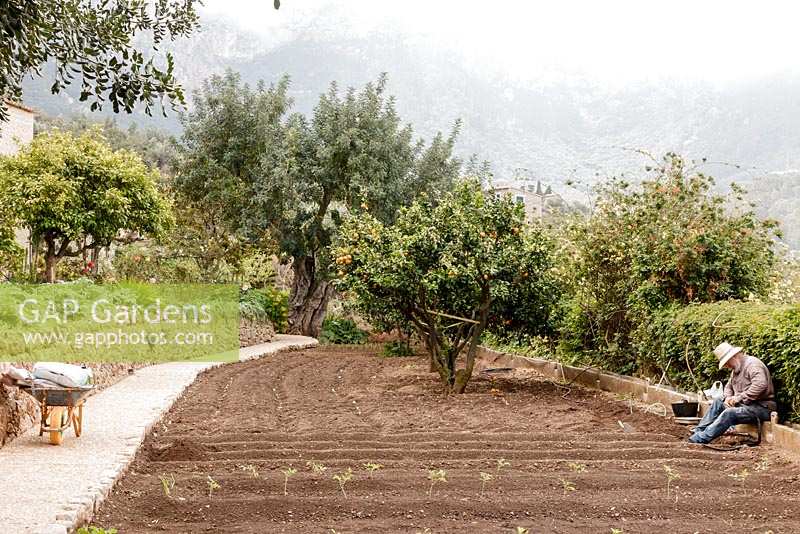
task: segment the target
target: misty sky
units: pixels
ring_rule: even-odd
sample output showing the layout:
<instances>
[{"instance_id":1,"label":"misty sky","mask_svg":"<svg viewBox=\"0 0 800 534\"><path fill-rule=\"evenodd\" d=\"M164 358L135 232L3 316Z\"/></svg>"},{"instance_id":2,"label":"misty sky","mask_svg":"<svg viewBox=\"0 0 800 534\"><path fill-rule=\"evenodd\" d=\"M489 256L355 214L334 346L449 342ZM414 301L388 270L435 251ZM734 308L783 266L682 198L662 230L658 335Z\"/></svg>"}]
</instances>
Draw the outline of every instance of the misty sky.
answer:
<instances>
[{"instance_id":1,"label":"misty sky","mask_svg":"<svg viewBox=\"0 0 800 534\"><path fill-rule=\"evenodd\" d=\"M205 0L204 17L226 15L245 28L278 42L305 28L309 21L329 32L392 34L395 29L426 44L451 49L488 68L497 68L525 80L558 81L580 75L612 84L655 78L701 79L720 83L790 72L800 72L800 39L797 35L800 9L799 2L686 1L540 1L498 0L283 0L280 11L272 9L272 0Z\"/></svg>"}]
</instances>

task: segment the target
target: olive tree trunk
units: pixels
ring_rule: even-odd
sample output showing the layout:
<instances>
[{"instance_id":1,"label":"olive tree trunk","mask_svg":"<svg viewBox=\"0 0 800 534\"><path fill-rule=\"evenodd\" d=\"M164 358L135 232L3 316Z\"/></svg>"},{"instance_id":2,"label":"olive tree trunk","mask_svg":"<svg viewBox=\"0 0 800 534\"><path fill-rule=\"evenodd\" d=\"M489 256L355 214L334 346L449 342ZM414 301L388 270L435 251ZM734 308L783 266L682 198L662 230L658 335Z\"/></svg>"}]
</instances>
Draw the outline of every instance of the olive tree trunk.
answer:
<instances>
[{"instance_id":1,"label":"olive tree trunk","mask_svg":"<svg viewBox=\"0 0 800 534\"><path fill-rule=\"evenodd\" d=\"M288 322L288 333L313 337L319 337L329 301L334 292L333 286L326 280L322 279L317 269L315 258L311 256L296 257L292 263L293 278L292 289L289 299Z\"/></svg>"}]
</instances>

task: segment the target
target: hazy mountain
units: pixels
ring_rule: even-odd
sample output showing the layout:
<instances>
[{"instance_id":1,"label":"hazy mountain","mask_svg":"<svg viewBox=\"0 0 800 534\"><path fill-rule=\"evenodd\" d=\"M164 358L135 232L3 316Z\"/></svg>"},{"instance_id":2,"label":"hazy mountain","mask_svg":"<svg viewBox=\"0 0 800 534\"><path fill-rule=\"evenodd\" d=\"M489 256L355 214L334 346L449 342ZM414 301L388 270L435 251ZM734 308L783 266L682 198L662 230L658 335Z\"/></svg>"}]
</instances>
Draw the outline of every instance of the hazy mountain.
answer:
<instances>
[{"instance_id":1,"label":"hazy mountain","mask_svg":"<svg viewBox=\"0 0 800 534\"><path fill-rule=\"evenodd\" d=\"M754 189L757 196L771 199L762 212L792 225L784 228L791 245L800 249L800 232L796 225L800 192L797 175L779 173L800 168L800 77L785 76L720 86L697 82L652 82L612 89L586 80L530 85L475 65L457 54L430 47L423 40L388 32L359 38L310 25L270 39L248 34L228 22L206 20L202 32L193 39L168 45L177 58L178 72L189 93L211 74L236 69L249 82L277 80L283 73L290 74L296 109L308 113L333 79L342 86L362 84L387 71L390 92L396 96L399 113L414 126L419 135L428 138L439 130L449 130L459 117L463 122L458 149L463 156L474 154L492 162L496 177L510 177L516 170L549 183L568 198L572 194L563 183L574 178L588 183L600 176L623 172L636 174L647 162L631 149L645 149L656 155L671 149L692 158L710 158L706 170L724 183L734 179ZM69 114L84 108L71 94L50 96L48 80L33 80L25 85L26 103L48 114ZM155 124L177 133L181 130L176 113L170 112L170 117L150 119L142 115L120 116L118 120Z\"/></svg>"}]
</instances>

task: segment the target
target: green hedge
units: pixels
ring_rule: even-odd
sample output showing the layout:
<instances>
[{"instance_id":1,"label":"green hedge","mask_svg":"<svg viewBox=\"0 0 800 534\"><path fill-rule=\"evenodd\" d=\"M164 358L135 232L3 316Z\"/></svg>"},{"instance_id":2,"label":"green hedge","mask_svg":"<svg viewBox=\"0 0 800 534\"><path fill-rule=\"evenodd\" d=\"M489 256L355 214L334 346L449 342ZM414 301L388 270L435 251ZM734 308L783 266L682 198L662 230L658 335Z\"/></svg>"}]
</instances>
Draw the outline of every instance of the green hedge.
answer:
<instances>
[{"instance_id":1,"label":"green hedge","mask_svg":"<svg viewBox=\"0 0 800 534\"><path fill-rule=\"evenodd\" d=\"M747 353L764 361L769 368L776 386L781 415L793 421L800 421L800 304L788 305L770 305L748 302L727 301L709 304L693 305L660 312L638 329L634 336L638 367L642 371L659 371L669 367L668 375L673 382L692 391L697 390L687 365L687 358L695 377L703 388L707 388L715 380L727 380L730 374L728 370L719 371L712 351L715 346L724 341L743 347Z\"/></svg>"}]
</instances>

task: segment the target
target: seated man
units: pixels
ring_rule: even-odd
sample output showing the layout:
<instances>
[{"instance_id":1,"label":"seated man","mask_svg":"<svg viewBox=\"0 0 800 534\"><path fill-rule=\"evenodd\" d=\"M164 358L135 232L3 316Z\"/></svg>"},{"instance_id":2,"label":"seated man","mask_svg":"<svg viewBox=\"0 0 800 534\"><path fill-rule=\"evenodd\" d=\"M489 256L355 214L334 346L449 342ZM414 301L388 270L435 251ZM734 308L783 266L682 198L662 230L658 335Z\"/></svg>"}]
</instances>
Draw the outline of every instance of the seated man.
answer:
<instances>
[{"instance_id":1,"label":"seated man","mask_svg":"<svg viewBox=\"0 0 800 534\"><path fill-rule=\"evenodd\" d=\"M738 424L769 420L771 412L777 410L774 389L770 373L765 364L757 358L744 353L742 348L722 343L713 350L719 362L719 368L727 367L732 369L732 375L725 388L723 399L715 400L688 440L693 443L703 444L708 443L725 432L730 427Z\"/></svg>"}]
</instances>

